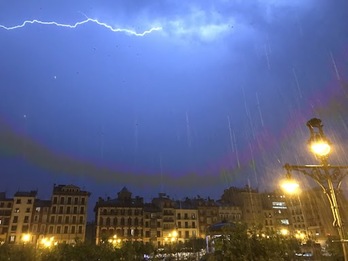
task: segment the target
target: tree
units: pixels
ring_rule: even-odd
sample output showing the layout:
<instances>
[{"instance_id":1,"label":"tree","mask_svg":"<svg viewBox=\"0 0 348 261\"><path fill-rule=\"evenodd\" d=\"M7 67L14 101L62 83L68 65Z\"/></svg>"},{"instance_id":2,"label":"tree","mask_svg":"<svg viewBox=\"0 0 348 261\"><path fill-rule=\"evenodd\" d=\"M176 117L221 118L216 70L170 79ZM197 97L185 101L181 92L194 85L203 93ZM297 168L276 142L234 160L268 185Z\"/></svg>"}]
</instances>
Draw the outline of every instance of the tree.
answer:
<instances>
[{"instance_id":1,"label":"tree","mask_svg":"<svg viewBox=\"0 0 348 261\"><path fill-rule=\"evenodd\" d=\"M238 261L251 260L265 261L278 260L291 260L296 250L299 250L300 243L297 239L276 234L265 235L260 228L248 229L246 224L240 223L236 223L232 225L227 225L222 228L221 235L214 240L215 248L214 257L210 257L206 260L234 260Z\"/></svg>"}]
</instances>

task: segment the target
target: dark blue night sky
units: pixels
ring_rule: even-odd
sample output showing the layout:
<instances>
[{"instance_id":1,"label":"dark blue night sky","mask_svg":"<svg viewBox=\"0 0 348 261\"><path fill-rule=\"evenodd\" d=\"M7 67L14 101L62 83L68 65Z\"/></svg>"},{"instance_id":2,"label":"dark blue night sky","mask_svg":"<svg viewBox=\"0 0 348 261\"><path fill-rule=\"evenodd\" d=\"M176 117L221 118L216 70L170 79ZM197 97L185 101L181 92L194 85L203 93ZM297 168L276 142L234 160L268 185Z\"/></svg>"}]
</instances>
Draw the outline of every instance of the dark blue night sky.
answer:
<instances>
[{"instance_id":1,"label":"dark blue night sky","mask_svg":"<svg viewBox=\"0 0 348 261\"><path fill-rule=\"evenodd\" d=\"M93 193L91 200L92 206L98 196L114 196L123 187L148 200L159 192L166 192L174 198L199 195L218 198L228 186L243 186L248 184L261 190L276 188L277 182L284 173L282 167L286 162L303 164L316 162L306 149L308 134L305 124L312 117L320 117L335 147L331 160L341 163L348 162L346 151L348 144L348 3L344 0L320 0L180 1L128 1L121 1L29 1L0 1L0 191L7 191L9 197L17 190L39 189L39 197L46 198L50 196L53 184L75 184ZM116 28L128 29L140 34L155 27L163 28L140 36L124 32L115 32L92 21L73 28L39 23L52 22L68 25L83 21L88 17ZM10 28L35 19L39 22L18 27Z\"/></svg>"}]
</instances>

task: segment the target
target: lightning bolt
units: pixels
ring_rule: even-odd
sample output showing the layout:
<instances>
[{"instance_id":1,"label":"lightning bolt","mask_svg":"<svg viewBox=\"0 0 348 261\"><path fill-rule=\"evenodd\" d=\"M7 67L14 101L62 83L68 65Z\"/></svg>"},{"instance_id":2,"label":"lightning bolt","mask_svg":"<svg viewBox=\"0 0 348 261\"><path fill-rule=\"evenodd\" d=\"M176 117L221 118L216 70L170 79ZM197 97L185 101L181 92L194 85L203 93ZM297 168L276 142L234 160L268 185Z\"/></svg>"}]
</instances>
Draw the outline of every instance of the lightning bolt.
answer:
<instances>
[{"instance_id":1,"label":"lightning bolt","mask_svg":"<svg viewBox=\"0 0 348 261\"><path fill-rule=\"evenodd\" d=\"M98 21L100 20L89 18L87 17L85 20L77 22L74 24L64 24L53 21L42 21L34 19L35 20L27 20L22 23L23 24L8 27L0 24L0 28L7 30L13 30L17 29L22 28L29 24L54 25L58 27L72 28L73 29L78 27L87 23L94 23L98 25L106 28L113 32L122 32L130 35L139 36L144 36L153 32L162 30L162 27L154 27L142 32L137 32L133 30L125 28L116 28L106 23Z\"/></svg>"}]
</instances>

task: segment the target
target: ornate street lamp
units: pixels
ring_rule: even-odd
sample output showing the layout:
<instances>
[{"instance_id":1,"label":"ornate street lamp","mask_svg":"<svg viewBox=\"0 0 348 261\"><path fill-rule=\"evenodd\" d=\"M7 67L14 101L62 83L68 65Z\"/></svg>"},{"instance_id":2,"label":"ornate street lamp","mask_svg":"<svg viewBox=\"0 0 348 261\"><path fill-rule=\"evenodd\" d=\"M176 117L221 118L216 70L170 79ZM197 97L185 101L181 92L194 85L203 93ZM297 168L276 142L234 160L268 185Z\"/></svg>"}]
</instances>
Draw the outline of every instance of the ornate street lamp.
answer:
<instances>
[{"instance_id":1,"label":"ornate street lamp","mask_svg":"<svg viewBox=\"0 0 348 261\"><path fill-rule=\"evenodd\" d=\"M342 220L339 209L337 198L337 192L340 188L342 181L348 174L348 166L333 166L328 163L328 156L331 150L330 142L326 137L323 131L323 126L320 119L314 118L306 122L310 132L310 137L308 143L310 149L319 161L321 165L295 165L285 164L284 167L287 172L286 177L289 183L285 182L281 184L282 188L290 192L298 188L298 184L293 179L291 175L291 171L297 171L313 179L322 189L329 201L333 217L333 226L337 228L340 241L342 245L344 260L348 261L348 258L347 242Z\"/></svg>"}]
</instances>

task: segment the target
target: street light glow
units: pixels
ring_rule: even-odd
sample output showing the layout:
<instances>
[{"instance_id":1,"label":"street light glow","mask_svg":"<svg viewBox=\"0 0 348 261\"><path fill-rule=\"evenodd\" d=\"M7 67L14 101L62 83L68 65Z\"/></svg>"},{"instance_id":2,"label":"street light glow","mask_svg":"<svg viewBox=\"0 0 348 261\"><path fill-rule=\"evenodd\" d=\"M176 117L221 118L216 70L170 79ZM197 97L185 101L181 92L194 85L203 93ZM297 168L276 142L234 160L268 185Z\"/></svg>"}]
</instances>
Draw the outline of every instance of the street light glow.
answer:
<instances>
[{"instance_id":1,"label":"street light glow","mask_svg":"<svg viewBox=\"0 0 348 261\"><path fill-rule=\"evenodd\" d=\"M29 242L31 237L31 235L29 234L23 234L22 239L23 242Z\"/></svg>"},{"instance_id":2,"label":"street light glow","mask_svg":"<svg viewBox=\"0 0 348 261\"><path fill-rule=\"evenodd\" d=\"M288 179L283 180L280 185L282 189L286 192L290 194L295 194L297 193L299 188L299 184L296 181L296 180L290 178L286 178Z\"/></svg>"},{"instance_id":3,"label":"street light glow","mask_svg":"<svg viewBox=\"0 0 348 261\"><path fill-rule=\"evenodd\" d=\"M313 153L318 156L322 156L320 157L326 156L330 153L331 149L330 145L324 140L319 140L310 144L310 148Z\"/></svg>"},{"instance_id":4,"label":"street light glow","mask_svg":"<svg viewBox=\"0 0 348 261\"><path fill-rule=\"evenodd\" d=\"M281 235L285 236L289 235L289 230L284 228L280 230Z\"/></svg>"},{"instance_id":5,"label":"street light glow","mask_svg":"<svg viewBox=\"0 0 348 261\"><path fill-rule=\"evenodd\" d=\"M43 238L42 237L41 243L44 247L49 248L53 245L56 245L57 243L58 242L54 242L54 237L46 238L47 237Z\"/></svg>"}]
</instances>

